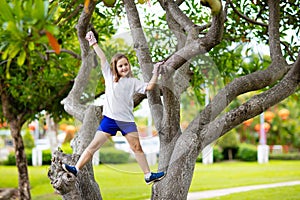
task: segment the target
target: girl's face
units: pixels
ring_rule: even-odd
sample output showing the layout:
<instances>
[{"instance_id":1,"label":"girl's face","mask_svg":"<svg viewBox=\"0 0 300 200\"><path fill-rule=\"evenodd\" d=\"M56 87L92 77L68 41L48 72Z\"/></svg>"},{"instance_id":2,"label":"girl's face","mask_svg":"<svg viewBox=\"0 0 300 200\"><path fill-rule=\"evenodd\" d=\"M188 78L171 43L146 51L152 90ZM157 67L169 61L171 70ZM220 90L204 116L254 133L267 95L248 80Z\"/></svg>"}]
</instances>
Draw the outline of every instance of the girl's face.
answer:
<instances>
[{"instance_id":1,"label":"girl's face","mask_svg":"<svg viewBox=\"0 0 300 200\"><path fill-rule=\"evenodd\" d=\"M130 70L130 65L127 60L126 58L122 58L118 60L116 66L118 75L121 77L125 77L129 74Z\"/></svg>"}]
</instances>

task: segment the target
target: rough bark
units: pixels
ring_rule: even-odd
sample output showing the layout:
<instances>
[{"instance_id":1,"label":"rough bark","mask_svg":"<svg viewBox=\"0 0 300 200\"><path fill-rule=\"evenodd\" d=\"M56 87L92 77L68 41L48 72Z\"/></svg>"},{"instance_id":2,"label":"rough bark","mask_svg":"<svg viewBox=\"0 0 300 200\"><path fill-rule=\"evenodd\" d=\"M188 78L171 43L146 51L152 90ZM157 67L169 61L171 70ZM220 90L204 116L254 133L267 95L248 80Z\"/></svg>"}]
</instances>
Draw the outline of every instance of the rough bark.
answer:
<instances>
[{"instance_id":1,"label":"rough bark","mask_svg":"<svg viewBox=\"0 0 300 200\"><path fill-rule=\"evenodd\" d=\"M213 16L210 24L199 26L186 17L178 6L183 1L159 1L166 13L169 27L174 34L178 42L175 51L165 59L164 68L167 73L162 76L161 86L163 98L163 104L160 97L161 93L158 87L147 94L154 123L159 133L161 150L160 148L159 170L164 170L167 174L164 179L153 184L151 199L176 199L180 200L186 199L193 175L196 159L204 147L217 139L244 121L257 115L291 95L299 88L300 80L300 57L293 65L288 65L283 58L281 51L279 33L279 2L269 0L268 4L269 8L269 18L268 29L272 63L266 70L261 70L236 79L221 89L211 101L195 118L183 132L180 128L180 95L187 89L191 74L188 67L190 59L208 52L222 40L226 13L226 8L218 14ZM64 182L60 177L69 178L69 182L74 182L76 191L71 187L61 189L57 187L60 192L64 194L64 198L79 196L85 191L80 188L87 187L81 180L90 180L95 188L91 191L100 194L94 181L90 162L84 170L85 175L78 177L76 181L66 175L58 175L61 171L60 163L65 159L74 162L92 138L97 123L101 115L101 109L98 113L93 107L79 104L79 98L86 84L86 80L90 72L91 67L88 63L89 49L83 38L90 18L83 13L78 24L78 34L82 52L82 66L77 77L72 90L69 95L63 102L67 111L83 123L82 127L73 145L75 151L74 158L58 152L53 163L56 163L50 171L51 177L55 176L51 183ZM139 17L139 13L133 0L123 0L136 52L143 73L144 81L149 80L153 65L148 46ZM271 89L254 96L243 104L231 110L225 112L225 110L232 101L241 94L266 88L268 85ZM145 97L138 96L138 101ZM255 23L259 25L266 26L265 24ZM209 30L203 33L204 28Z\"/></svg>"},{"instance_id":2,"label":"rough bark","mask_svg":"<svg viewBox=\"0 0 300 200\"><path fill-rule=\"evenodd\" d=\"M81 104L80 98L89 81L89 75L92 69L95 65L94 60L95 54L89 46L87 41L85 39L85 35L88 29L90 19L96 5L96 1L90 1L88 9L83 9L77 25L77 32L81 50L81 56L82 64L71 90L66 98L62 102L66 111L75 118L82 123L82 125L78 133L74 139L71 145L73 149L73 155L67 155L58 151L55 152L48 174L48 176L54 189L63 196L63 199L90 200L97 200L102 199L100 189L94 178L93 169L91 161L81 170L77 177L64 171L61 166L64 163L75 164L81 154L91 141L93 138L99 121L102 116L102 109L91 105Z\"/></svg>"},{"instance_id":3,"label":"rough bark","mask_svg":"<svg viewBox=\"0 0 300 200\"><path fill-rule=\"evenodd\" d=\"M22 126L26 121L25 117L26 111L23 112L25 113L20 113L16 115L15 114L14 106L9 100L9 95L5 93L7 92L2 91L2 84L0 87L1 94L2 108L4 116L7 120L10 125L11 136L12 136L14 144L16 160L16 166L18 170L18 190L19 198L22 199L27 200L31 199L30 189L30 185L27 166L27 161L25 153L25 149L22 136L21 135L21 130Z\"/></svg>"},{"instance_id":4,"label":"rough bark","mask_svg":"<svg viewBox=\"0 0 300 200\"><path fill-rule=\"evenodd\" d=\"M10 128L14 143L16 160L16 165L18 169L18 184L19 198L22 199L27 200L31 199L30 188L27 165L27 161L25 153L25 149L23 141L21 134L21 123L16 120L12 120L14 121L10 121Z\"/></svg>"}]
</instances>

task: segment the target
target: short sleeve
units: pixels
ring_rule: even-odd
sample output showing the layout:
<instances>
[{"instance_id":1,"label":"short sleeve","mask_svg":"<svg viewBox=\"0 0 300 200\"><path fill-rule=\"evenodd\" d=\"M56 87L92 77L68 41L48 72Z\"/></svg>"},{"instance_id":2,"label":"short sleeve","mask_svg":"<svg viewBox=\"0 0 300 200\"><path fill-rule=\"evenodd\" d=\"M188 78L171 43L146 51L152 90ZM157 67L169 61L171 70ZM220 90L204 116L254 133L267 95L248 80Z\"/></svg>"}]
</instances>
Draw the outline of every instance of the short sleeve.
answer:
<instances>
[{"instance_id":1,"label":"short sleeve","mask_svg":"<svg viewBox=\"0 0 300 200\"><path fill-rule=\"evenodd\" d=\"M145 94L146 92L146 90L148 83L145 83L144 81L134 78L134 83L135 93Z\"/></svg>"}]
</instances>

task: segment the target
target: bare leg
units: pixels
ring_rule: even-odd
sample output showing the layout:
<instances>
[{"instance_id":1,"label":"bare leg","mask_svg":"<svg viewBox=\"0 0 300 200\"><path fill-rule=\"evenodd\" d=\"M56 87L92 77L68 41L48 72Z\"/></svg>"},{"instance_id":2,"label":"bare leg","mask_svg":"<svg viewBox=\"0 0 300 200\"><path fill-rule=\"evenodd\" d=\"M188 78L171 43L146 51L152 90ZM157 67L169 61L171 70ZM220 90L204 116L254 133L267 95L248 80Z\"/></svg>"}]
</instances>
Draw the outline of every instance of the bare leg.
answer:
<instances>
[{"instance_id":1,"label":"bare leg","mask_svg":"<svg viewBox=\"0 0 300 200\"><path fill-rule=\"evenodd\" d=\"M133 132L125 135L125 137L127 140L129 144L135 155L135 157L142 170L144 173L145 174L150 173L150 169L144 153L141 146L138 134L137 132Z\"/></svg>"},{"instance_id":2,"label":"bare leg","mask_svg":"<svg viewBox=\"0 0 300 200\"><path fill-rule=\"evenodd\" d=\"M95 152L107 141L110 136L110 134L104 132L98 131L97 131L92 141L91 142L81 155L75 166L77 169L81 170L84 165L90 160Z\"/></svg>"}]
</instances>

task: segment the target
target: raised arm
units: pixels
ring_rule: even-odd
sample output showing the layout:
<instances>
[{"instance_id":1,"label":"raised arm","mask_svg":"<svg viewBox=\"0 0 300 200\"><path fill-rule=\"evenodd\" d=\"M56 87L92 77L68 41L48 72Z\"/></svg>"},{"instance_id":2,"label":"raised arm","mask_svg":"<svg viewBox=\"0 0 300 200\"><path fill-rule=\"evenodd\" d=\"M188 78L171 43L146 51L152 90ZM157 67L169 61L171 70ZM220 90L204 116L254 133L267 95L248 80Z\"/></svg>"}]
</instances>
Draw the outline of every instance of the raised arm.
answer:
<instances>
[{"instance_id":1,"label":"raised arm","mask_svg":"<svg viewBox=\"0 0 300 200\"><path fill-rule=\"evenodd\" d=\"M153 90L157 82L159 76L163 71L162 67L161 69L161 64L162 66L164 62L159 62L155 64L154 67L153 72L151 73L153 73L152 77L149 82L146 88L146 92L147 91Z\"/></svg>"},{"instance_id":2,"label":"raised arm","mask_svg":"<svg viewBox=\"0 0 300 200\"><path fill-rule=\"evenodd\" d=\"M107 61L106 57L104 53L97 43L97 41L92 31L89 31L86 35L86 39L89 43L89 45L93 47L96 53L97 54L101 61L101 67L104 67Z\"/></svg>"}]
</instances>

